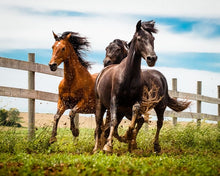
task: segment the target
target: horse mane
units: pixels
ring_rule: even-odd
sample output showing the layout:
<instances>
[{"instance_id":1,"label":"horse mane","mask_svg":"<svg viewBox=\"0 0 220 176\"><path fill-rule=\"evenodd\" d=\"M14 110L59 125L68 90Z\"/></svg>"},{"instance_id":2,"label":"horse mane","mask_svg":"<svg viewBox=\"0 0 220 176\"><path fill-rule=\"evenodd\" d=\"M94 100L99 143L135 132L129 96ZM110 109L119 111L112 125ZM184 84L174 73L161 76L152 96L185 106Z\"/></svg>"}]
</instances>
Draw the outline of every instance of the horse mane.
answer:
<instances>
[{"instance_id":1,"label":"horse mane","mask_svg":"<svg viewBox=\"0 0 220 176\"><path fill-rule=\"evenodd\" d=\"M156 33L159 31L155 28L154 24L155 26L155 21L151 20L152 21L147 21L141 22L141 27L145 30L151 33Z\"/></svg>"},{"instance_id":2,"label":"horse mane","mask_svg":"<svg viewBox=\"0 0 220 176\"><path fill-rule=\"evenodd\" d=\"M71 33L71 38L70 36L69 41L73 47L78 57L78 59L82 65L83 66L87 69L91 67L91 63L87 61L82 58L82 55L85 54L84 51L87 51L89 46L90 46L89 42L88 42L86 37L81 37L79 34L79 33L68 31L64 32L57 38L57 42L58 41L65 39L67 36L67 35Z\"/></svg>"},{"instance_id":3,"label":"horse mane","mask_svg":"<svg viewBox=\"0 0 220 176\"><path fill-rule=\"evenodd\" d=\"M116 39L111 43L115 43L122 48L124 48L128 49L129 48L127 42L123 40L117 39Z\"/></svg>"}]
</instances>

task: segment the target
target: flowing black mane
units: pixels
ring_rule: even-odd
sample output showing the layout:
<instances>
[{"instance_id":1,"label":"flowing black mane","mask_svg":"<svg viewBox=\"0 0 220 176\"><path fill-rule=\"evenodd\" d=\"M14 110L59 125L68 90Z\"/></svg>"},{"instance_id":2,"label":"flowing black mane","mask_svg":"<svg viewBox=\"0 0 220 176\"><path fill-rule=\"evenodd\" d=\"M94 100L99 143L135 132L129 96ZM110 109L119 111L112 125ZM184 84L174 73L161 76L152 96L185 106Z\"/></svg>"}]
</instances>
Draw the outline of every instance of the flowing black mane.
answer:
<instances>
[{"instance_id":1,"label":"flowing black mane","mask_svg":"<svg viewBox=\"0 0 220 176\"><path fill-rule=\"evenodd\" d=\"M62 32L64 33L55 40L59 41L63 39L69 34L71 33L71 38L70 36L69 41L73 47L78 57L78 59L83 66L87 69L91 67L91 63L87 61L85 61L82 57L82 56L84 53L84 51L87 51L89 46L90 46L88 41L86 37L81 37L79 34L79 33L69 31L65 32Z\"/></svg>"},{"instance_id":2,"label":"flowing black mane","mask_svg":"<svg viewBox=\"0 0 220 176\"><path fill-rule=\"evenodd\" d=\"M155 21L151 20L152 21L145 21L141 23L141 27L145 30L151 33L157 33L158 31L155 27Z\"/></svg>"}]
</instances>

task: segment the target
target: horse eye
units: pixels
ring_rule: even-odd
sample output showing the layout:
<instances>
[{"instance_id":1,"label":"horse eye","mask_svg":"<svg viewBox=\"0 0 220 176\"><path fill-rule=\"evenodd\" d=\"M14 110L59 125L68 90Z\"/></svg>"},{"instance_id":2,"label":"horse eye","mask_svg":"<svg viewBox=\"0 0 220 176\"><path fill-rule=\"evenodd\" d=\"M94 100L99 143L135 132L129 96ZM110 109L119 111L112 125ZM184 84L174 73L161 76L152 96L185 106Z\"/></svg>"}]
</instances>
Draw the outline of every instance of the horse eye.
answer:
<instances>
[{"instance_id":1,"label":"horse eye","mask_svg":"<svg viewBox=\"0 0 220 176\"><path fill-rule=\"evenodd\" d=\"M64 48L63 46L62 51L65 51L65 47Z\"/></svg>"}]
</instances>

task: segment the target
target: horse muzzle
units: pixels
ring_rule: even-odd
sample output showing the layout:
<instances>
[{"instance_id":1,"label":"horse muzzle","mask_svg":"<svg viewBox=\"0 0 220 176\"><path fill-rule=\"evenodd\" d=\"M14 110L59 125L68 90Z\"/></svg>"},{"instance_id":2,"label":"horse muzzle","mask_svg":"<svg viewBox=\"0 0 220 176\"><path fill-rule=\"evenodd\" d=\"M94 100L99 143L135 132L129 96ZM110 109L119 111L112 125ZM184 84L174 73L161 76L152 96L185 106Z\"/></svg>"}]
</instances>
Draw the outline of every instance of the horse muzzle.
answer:
<instances>
[{"instance_id":1,"label":"horse muzzle","mask_svg":"<svg viewBox=\"0 0 220 176\"><path fill-rule=\"evenodd\" d=\"M56 71L57 70L57 66L59 66L55 63L51 64L49 64L50 70L52 71Z\"/></svg>"},{"instance_id":2,"label":"horse muzzle","mask_svg":"<svg viewBox=\"0 0 220 176\"><path fill-rule=\"evenodd\" d=\"M108 57L107 57L103 60L104 66L105 67L112 64L112 62L110 58Z\"/></svg>"},{"instance_id":3,"label":"horse muzzle","mask_svg":"<svg viewBox=\"0 0 220 176\"><path fill-rule=\"evenodd\" d=\"M157 56L156 55L154 56L147 56L147 63L149 67L153 67L155 64L157 60Z\"/></svg>"}]
</instances>

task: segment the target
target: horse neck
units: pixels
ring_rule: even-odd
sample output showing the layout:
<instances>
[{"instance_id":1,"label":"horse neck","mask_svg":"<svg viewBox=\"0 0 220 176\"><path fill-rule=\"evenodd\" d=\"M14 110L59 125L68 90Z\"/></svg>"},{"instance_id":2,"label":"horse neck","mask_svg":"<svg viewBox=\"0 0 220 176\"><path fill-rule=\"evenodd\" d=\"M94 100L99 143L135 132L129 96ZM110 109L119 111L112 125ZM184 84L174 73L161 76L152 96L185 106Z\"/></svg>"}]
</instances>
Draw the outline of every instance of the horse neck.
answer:
<instances>
[{"instance_id":1,"label":"horse neck","mask_svg":"<svg viewBox=\"0 0 220 176\"><path fill-rule=\"evenodd\" d=\"M76 52L72 52L72 53L68 58L65 62L64 60L64 80L71 81L75 79L76 71L77 73L77 68L80 68L81 65L78 59L78 56L74 53Z\"/></svg>"},{"instance_id":2,"label":"horse neck","mask_svg":"<svg viewBox=\"0 0 220 176\"><path fill-rule=\"evenodd\" d=\"M140 77L141 73L141 56L138 51L135 50L134 42L132 42L131 47L130 47L126 62L125 67L125 72L128 78L129 79L133 78L138 79Z\"/></svg>"}]
</instances>

